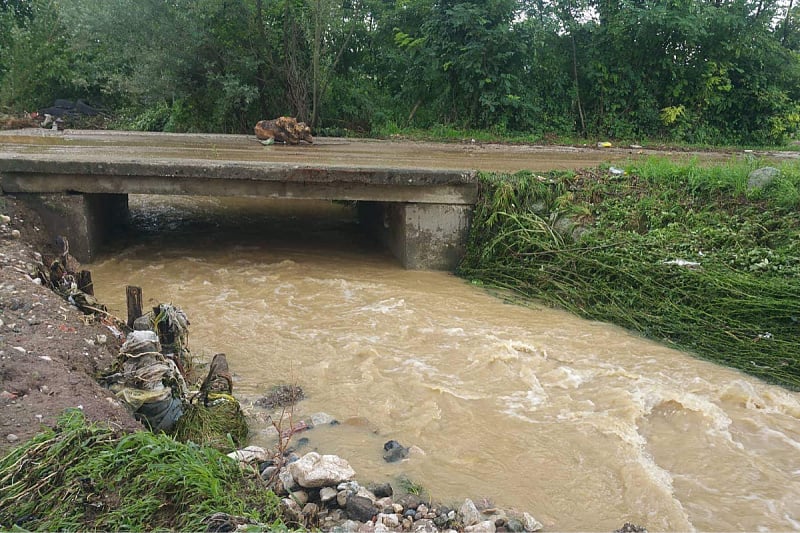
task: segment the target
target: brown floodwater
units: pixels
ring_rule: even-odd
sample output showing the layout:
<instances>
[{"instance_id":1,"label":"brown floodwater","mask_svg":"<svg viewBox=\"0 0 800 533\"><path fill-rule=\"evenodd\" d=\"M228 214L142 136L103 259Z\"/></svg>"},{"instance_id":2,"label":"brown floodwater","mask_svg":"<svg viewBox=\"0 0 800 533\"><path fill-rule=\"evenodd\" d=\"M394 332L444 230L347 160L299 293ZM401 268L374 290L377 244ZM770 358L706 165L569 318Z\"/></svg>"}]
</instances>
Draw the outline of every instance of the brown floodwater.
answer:
<instances>
[{"instance_id":1,"label":"brown floodwater","mask_svg":"<svg viewBox=\"0 0 800 533\"><path fill-rule=\"evenodd\" d=\"M215 352L225 352L235 375L235 393L246 406L276 384L299 384L307 397L294 408L295 421L323 411L343 423L300 433L310 441L304 449L337 454L349 459L361 481L395 480L401 475L425 486L434 500L448 502L487 498L495 505L530 512L553 531L612 531L628 521L647 526L652 531L800 531L800 395L638 337L619 328L537 305L519 306L447 273L403 270L392 257L362 236L349 205L325 202L131 196L134 231L113 251L92 266L97 296L121 317L125 312L125 284L141 285L146 303L172 302L186 311L191 320L190 346L195 357L208 361ZM392 464L382 461L383 443L391 439L415 448L407 460ZM263 410L248 408L253 417L253 444L273 445Z\"/></svg>"}]
</instances>

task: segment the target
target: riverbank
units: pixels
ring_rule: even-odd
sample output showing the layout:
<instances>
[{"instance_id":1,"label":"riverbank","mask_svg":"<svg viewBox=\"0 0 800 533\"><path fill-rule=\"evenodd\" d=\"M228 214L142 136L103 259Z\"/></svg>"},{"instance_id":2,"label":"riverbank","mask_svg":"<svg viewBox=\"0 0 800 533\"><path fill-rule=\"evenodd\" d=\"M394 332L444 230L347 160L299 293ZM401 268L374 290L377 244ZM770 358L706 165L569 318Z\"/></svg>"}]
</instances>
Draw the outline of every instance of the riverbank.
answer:
<instances>
[{"instance_id":1,"label":"riverbank","mask_svg":"<svg viewBox=\"0 0 800 533\"><path fill-rule=\"evenodd\" d=\"M475 283L509 289L523 297L540 300L586 318L614 323L653 339L794 390L800 390L800 281L800 169L795 165L765 167L756 160L745 159L722 166L707 167L653 160L578 172L555 172L547 174L484 175L467 255L458 272Z\"/></svg>"}]
</instances>

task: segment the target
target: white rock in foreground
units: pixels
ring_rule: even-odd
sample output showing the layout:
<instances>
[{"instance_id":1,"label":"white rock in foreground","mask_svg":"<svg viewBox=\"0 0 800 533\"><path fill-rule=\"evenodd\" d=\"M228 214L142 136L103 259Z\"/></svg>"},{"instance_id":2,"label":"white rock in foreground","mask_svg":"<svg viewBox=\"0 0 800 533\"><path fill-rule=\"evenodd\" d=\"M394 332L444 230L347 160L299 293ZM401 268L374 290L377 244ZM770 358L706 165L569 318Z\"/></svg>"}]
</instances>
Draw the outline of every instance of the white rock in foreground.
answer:
<instances>
[{"instance_id":1,"label":"white rock in foreground","mask_svg":"<svg viewBox=\"0 0 800 533\"><path fill-rule=\"evenodd\" d=\"M303 488L316 488L328 486L334 486L345 481L349 481L355 477L355 472L346 460L334 455L320 455L315 452L310 452L297 461L289 464L288 469L297 483Z\"/></svg>"}]
</instances>

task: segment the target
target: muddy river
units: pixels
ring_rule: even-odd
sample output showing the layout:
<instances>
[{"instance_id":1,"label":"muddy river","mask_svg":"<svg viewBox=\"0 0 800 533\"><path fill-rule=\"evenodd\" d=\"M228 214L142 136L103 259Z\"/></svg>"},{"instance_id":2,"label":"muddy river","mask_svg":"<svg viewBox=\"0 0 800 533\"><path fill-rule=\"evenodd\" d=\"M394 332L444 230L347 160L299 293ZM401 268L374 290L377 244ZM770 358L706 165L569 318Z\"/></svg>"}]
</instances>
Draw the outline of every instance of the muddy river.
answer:
<instances>
[{"instance_id":1,"label":"muddy river","mask_svg":"<svg viewBox=\"0 0 800 533\"><path fill-rule=\"evenodd\" d=\"M292 415L298 420L318 412L328 413L343 423L305 432L309 449L345 456L355 468L361 481L393 480L403 475L425 486L437 502L486 498L497 506L531 512L551 531L610 531L629 521L657 530L760 531L800 530L800 395L692 357L602 323L586 321L552 309L511 304L448 273L404 271L390 255L363 238L349 206L331 203L131 196L134 231L127 242L91 266L98 295L119 316L125 315L124 286L130 284L142 286L146 303L172 302L185 310L191 319L190 344L194 356L207 361L216 352L225 352L234 371L236 394L246 405L277 384L299 384L307 395ZM383 443L391 438L416 449L405 461L389 464L382 460ZM265 423L254 427L253 443L269 445Z\"/></svg>"}]
</instances>

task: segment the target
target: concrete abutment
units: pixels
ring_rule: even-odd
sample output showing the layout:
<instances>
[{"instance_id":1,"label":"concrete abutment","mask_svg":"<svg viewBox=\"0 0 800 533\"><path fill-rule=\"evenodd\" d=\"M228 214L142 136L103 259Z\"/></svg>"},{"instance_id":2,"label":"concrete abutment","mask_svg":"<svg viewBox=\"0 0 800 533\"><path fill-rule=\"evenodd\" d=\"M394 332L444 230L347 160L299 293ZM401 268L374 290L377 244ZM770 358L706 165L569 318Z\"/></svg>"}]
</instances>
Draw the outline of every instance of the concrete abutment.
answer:
<instances>
[{"instance_id":1,"label":"concrete abutment","mask_svg":"<svg viewBox=\"0 0 800 533\"><path fill-rule=\"evenodd\" d=\"M40 215L48 234L53 236L62 235L68 238L70 245L70 253L81 262L90 262L96 257L104 243L108 241L113 234L120 231L128 224L128 194L70 194L56 193L52 194L16 193L16 197L25 203Z\"/></svg>"},{"instance_id":2,"label":"concrete abutment","mask_svg":"<svg viewBox=\"0 0 800 533\"><path fill-rule=\"evenodd\" d=\"M422 270L454 270L464 254L468 236L473 206L467 205L383 202L359 202L358 207L359 218L366 230L386 246L401 263L404 268Z\"/></svg>"}]
</instances>

